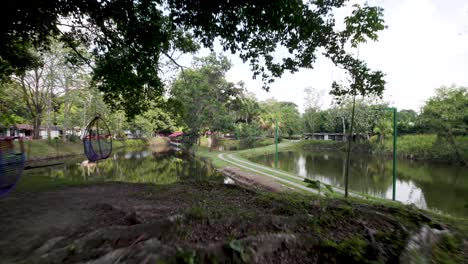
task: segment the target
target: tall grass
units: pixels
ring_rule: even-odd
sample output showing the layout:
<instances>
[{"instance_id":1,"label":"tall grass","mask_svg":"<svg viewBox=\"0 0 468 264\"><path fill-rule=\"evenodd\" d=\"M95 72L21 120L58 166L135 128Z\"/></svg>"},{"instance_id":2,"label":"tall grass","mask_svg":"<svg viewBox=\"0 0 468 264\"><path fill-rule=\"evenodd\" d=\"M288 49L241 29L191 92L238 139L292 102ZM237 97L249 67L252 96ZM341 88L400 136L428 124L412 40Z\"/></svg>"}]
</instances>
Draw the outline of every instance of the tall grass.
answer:
<instances>
[{"instance_id":1,"label":"tall grass","mask_svg":"<svg viewBox=\"0 0 468 264\"><path fill-rule=\"evenodd\" d=\"M445 139L433 134L419 134L417 135L407 135L399 136L397 140L397 155L405 158L427 160L452 163L468 163L468 136L460 137L455 137L456 145L461 157L461 160L458 159L454 146ZM354 142L352 146L352 152L363 152L386 155L391 155L393 152L393 137L385 139L384 144L379 144L378 140L372 140L369 142ZM308 149L325 150L344 151L348 148L346 142L334 141L312 140L306 140L301 143L304 148Z\"/></svg>"},{"instance_id":2,"label":"tall grass","mask_svg":"<svg viewBox=\"0 0 468 264\"><path fill-rule=\"evenodd\" d=\"M397 138L397 153L410 157L428 158L433 156L431 153L434 145L437 139L437 136L432 134L428 135L424 135L407 135L401 136ZM383 150L387 152L393 152L393 137L387 139L384 143Z\"/></svg>"},{"instance_id":3,"label":"tall grass","mask_svg":"<svg viewBox=\"0 0 468 264\"><path fill-rule=\"evenodd\" d=\"M254 148L266 146L274 144L275 142L274 138L264 138L252 140L235 139L219 138L218 141L218 146L222 147L225 150L233 150L231 151L240 150ZM201 146L203 146L207 147L208 145L208 139L205 137L200 137L201 142Z\"/></svg>"},{"instance_id":4,"label":"tall grass","mask_svg":"<svg viewBox=\"0 0 468 264\"><path fill-rule=\"evenodd\" d=\"M75 155L79 155L84 153L83 145L81 141L75 142L67 141L69 142L64 142L59 139L53 139L51 140L33 140L23 141L26 157L27 160L32 160L47 159ZM148 141L144 139L133 139L131 140L113 140L113 149L117 149L125 147L142 147L147 145ZM20 143L15 142L16 146Z\"/></svg>"},{"instance_id":5,"label":"tall grass","mask_svg":"<svg viewBox=\"0 0 468 264\"><path fill-rule=\"evenodd\" d=\"M456 147L445 139L433 134L421 134L419 135L406 135L398 137L397 142L397 151L398 155L413 159L421 159L455 163L458 162L468 163L468 137L455 137ZM386 153L391 153L393 150L393 139L391 138L384 143L383 150ZM462 160L459 160L456 154L455 147L458 149ZM380 146L375 146L377 150Z\"/></svg>"},{"instance_id":6,"label":"tall grass","mask_svg":"<svg viewBox=\"0 0 468 264\"><path fill-rule=\"evenodd\" d=\"M339 141L312 140L306 140L301 142L302 146L306 149L323 150L342 151L346 151L348 147L348 146L347 142ZM353 142L352 147L352 152L372 152L373 147L370 142Z\"/></svg>"},{"instance_id":7,"label":"tall grass","mask_svg":"<svg viewBox=\"0 0 468 264\"><path fill-rule=\"evenodd\" d=\"M24 141L23 143L25 150L27 160L31 160L49 158L64 156L73 155L83 153L83 146L81 142L67 142L65 143L57 139L51 140L34 140ZM14 142L17 144L19 142Z\"/></svg>"},{"instance_id":8,"label":"tall grass","mask_svg":"<svg viewBox=\"0 0 468 264\"><path fill-rule=\"evenodd\" d=\"M240 150L254 148L266 146L271 145L275 143L275 139L273 138L264 138L260 139L251 139L253 140L247 139L220 139L219 142L219 146L221 146L226 150Z\"/></svg>"}]
</instances>

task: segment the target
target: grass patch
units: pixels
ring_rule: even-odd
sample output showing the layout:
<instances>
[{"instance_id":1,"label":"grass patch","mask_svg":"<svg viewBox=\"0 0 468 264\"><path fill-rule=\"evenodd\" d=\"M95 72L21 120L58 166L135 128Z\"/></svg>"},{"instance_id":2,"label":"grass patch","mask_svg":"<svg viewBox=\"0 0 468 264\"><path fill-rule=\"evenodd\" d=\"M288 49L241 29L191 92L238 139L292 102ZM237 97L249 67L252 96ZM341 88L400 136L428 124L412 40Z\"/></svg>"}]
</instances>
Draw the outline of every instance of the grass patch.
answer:
<instances>
[{"instance_id":1,"label":"grass patch","mask_svg":"<svg viewBox=\"0 0 468 264\"><path fill-rule=\"evenodd\" d=\"M31 140L23 142L25 150L27 160L34 159L49 158L53 157L79 154L83 153L83 146L81 142L64 142L57 139L51 140ZM14 143L18 144L17 142Z\"/></svg>"},{"instance_id":2,"label":"grass patch","mask_svg":"<svg viewBox=\"0 0 468 264\"><path fill-rule=\"evenodd\" d=\"M273 213L281 215L287 215L289 216L299 214L307 214L311 201L316 200L321 200L318 196L307 195L303 195L298 193L276 193L266 192L256 197L256 202L264 208L273 208Z\"/></svg>"},{"instance_id":3,"label":"grass patch","mask_svg":"<svg viewBox=\"0 0 468 264\"><path fill-rule=\"evenodd\" d=\"M253 157L270 154L275 153L276 149L276 145L272 144L274 145L270 145L262 147L244 150L237 152L240 156L247 159ZM283 142L279 143L278 146L279 151L286 151L295 149L302 146L300 142L294 143L287 140L283 140Z\"/></svg>"},{"instance_id":4,"label":"grass patch","mask_svg":"<svg viewBox=\"0 0 468 264\"><path fill-rule=\"evenodd\" d=\"M237 166L234 164L223 160L218 157L218 155L223 152L214 151L210 152L208 148L201 146L197 146L195 149L197 155L203 158L210 160L213 165L217 168L232 167L238 167L243 170L249 172L255 173L259 174L255 170L263 172L279 178L285 179L291 182L303 185L303 186L308 187L308 185L302 180L289 176L289 177L282 174L264 170L265 169L254 167L256 168L248 169L241 167ZM304 190L298 189L293 185L284 182L280 182L280 184L296 189L296 191L305 194L310 193ZM324 188L321 188L320 191L325 193L328 195L333 195L324 185ZM258 149L250 149L244 151L248 152L258 152ZM271 148L271 146L267 146L260 149L267 149ZM249 168L249 165L243 164L241 165ZM285 142L282 146L288 146ZM288 172L280 171L286 173Z\"/></svg>"},{"instance_id":5,"label":"grass patch","mask_svg":"<svg viewBox=\"0 0 468 264\"><path fill-rule=\"evenodd\" d=\"M199 206L192 206L186 214L189 219L198 220L200 220L208 218L208 212L203 208Z\"/></svg>"},{"instance_id":6,"label":"grass patch","mask_svg":"<svg viewBox=\"0 0 468 264\"><path fill-rule=\"evenodd\" d=\"M406 135L398 136L397 145L397 153L399 157L406 158L456 163L461 161L457 159L455 149L444 139L440 138L434 134L420 134L416 135ZM391 155L393 152L393 138L387 138L383 145L374 140L371 142L353 142L352 147L352 152L374 153L384 155ZM346 151L348 143L339 141L311 140L304 140L296 144L296 146L306 149L340 151ZM468 162L468 136L460 136L455 138L457 146L463 161Z\"/></svg>"},{"instance_id":7,"label":"grass patch","mask_svg":"<svg viewBox=\"0 0 468 264\"><path fill-rule=\"evenodd\" d=\"M363 237L359 236L353 236L350 238L345 239L339 243L331 240L325 240L321 245L323 250L330 253L330 255L339 260L349 263L370 263L369 258L372 256L369 251L369 245Z\"/></svg>"},{"instance_id":8,"label":"grass patch","mask_svg":"<svg viewBox=\"0 0 468 264\"><path fill-rule=\"evenodd\" d=\"M249 149L262 147L272 145L276 142L274 138L265 138L249 141L240 139L220 138L218 140L218 146L223 148L224 150L229 151L237 151L245 149ZM200 146L208 147L208 138L206 137L200 137Z\"/></svg>"},{"instance_id":9,"label":"grass patch","mask_svg":"<svg viewBox=\"0 0 468 264\"><path fill-rule=\"evenodd\" d=\"M25 150L27 160L47 159L51 158L75 155L82 155L84 152L83 145L81 141L75 142L64 142L58 139L53 139L51 140L31 140L23 142ZM134 148L143 147L148 145L148 141L145 139L129 139L127 140L113 140L113 149L128 148ZM16 141L15 144L19 144Z\"/></svg>"},{"instance_id":10,"label":"grass patch","mask_svg":"<svg viewBox=\"0 0 468 264\"><path fill-rule=\"evenodd\" d=\"M117 148L123 147L128 148L133 148L144 147L148 145L149 143L150 142L146 139L141 138L139 139L134 139L118 140L114 140L113 143L116 149ZM116 145L114 144L117 143Z\"/></svg>"},{"instance_id":11,"label":"grass patch","mask_svg":"<svg viewBox=\"0 0 468 264\"><path fill-rule=\"evenodd\" d=\"M448 143L446 139L443 139L433 134L421 134L419 135L407 135L399 136L397 142L397 152L399 156L404 157L437 161L444 162L461 162L456 158L456 153L452 145ZM463 137L455 137L456 143L462 158L466 163L468 160L468 136ZM375 149L382 148L385 153L391 153L393 149L392 140L388 139L383 146L376 146Z\"/></svg>"},{"instance_id":12,"label":"grass patch","mask_svg":"<svg viewBox=\"0 0 468 264\"><path fill-rule=\"evenodd\" d=\"M219 158L218 155L221 153L218 151L209 151L208 147L202 146L194 146L194 150L198 156L203 157L201 158L209 159L213 165L214 166L218 168L224 168L222 167L232 166L232 164L225 161Z\"/></svg>"},{"instance_id":13,"label":"grass patch","mask_svg":"<svg viewBox=\"0 0 468 264\"><path fill-rule=\"evenodd\" d=\"M461 241L455 237L448 234L442 236L440 241L433 247L431 252L432 258L433 263L439 263L452 264L463 263L463 256L460 247Z\"/></svg>"}]
</instances>

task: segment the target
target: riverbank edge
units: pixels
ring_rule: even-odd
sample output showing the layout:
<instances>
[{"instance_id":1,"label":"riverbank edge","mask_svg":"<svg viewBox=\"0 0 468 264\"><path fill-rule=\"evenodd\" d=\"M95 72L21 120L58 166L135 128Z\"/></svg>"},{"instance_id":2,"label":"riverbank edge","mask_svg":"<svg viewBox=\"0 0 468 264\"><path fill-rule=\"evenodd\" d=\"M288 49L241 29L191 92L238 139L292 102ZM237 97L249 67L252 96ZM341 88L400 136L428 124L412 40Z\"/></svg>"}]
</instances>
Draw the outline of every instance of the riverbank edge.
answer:
<instances>
[{"instance_id":1,"label":"riverbank edge","mask_svg":"<svg viewBox=\"0 0 468 264\"><path fill-rule=\"evenodd\" d=\"M61 144L62 148L65 144L66 151L56 151L56 153L52 155L48 155L47 151L42 151L36 154L29 156L28 143L30 142L25 142L26 164L27 165L34 163L61 159L84 155L83 146L81 142L58 142L57 144ZM129 139L125 140L113 140L113 150L118 150L128 148L140 148L145 147L151 144L151 141L146 139ZM48 140L42 140L40 141L35 141L33 146L29 145L29 147L44 149L53 148L52 144L56 144L47 141Z\"/></svg>"},{"instance_id":2,"label":"riverbank edge","mask_svg":"<svg viewBox=\"0 0 468 264\"><path fill-rule=\"evenodd\" d=\"M240 167L225 159L220 159L218 154L223 153L235 155L248 161L250 158L258 156L271 154L275 153L276 149L275 144L263 147L243 150L239 151L213 152L208 151L209 148L199 147L195 150L195 154L210 161L211 164L221 171L225 168L233 166L248 173L259 174L257 170L244 166ZM416 207L413 205L406 205L400 202L373 196L364 193L354 192L350 192L351 197L347 198L366 203L376 203L388 206ZM309 187L310 185L302 180L292 179L289 177L282 177L281 174L292 174L278 169L268 168L268 171L260 171L263 173L269 173L273 174L277 177L286 179L295 183L296 184L300 184L305 187ZM322 188L322 195L325 194L325 197L341 199L343 196L344 191L341 187L333 186L334 192L327 192L327 188ZM279 151L290 151L302 147L301 142L286 141L279 144ZM452 218L456 221L460 220L467 221L468 225L468 219L462 218L444 213L435 211L421 209L417 209L428 213L432 215L437 215ZM293 188L296 191L302 194L315 195L308 192L305 192L292 185L282 182L285 186ZM273 172L277 170L277 174ZM267 177L262 175L259 177ZM323 186L325 184L319 183Z\"/></svg>"},{"instance_id":3,"label":"riverbank edge","mask_svg":"<svg viewBox=\"0 0 468 264\"><path fill-rule=\"evenodd\" d=\"M392 233L382 228L375 230L375 235L371 232L369 237L349 233L349 237L335 241L328 238L321 233L321 224L328 226L336 222L340 223L352 216L360 215L369 221L375 222L377 218L390 223L396 223L398 218L400 222L392 228L396 229L416 225L430 232L437 232L435 229L450 230L449 234L445 232L440 237L441 241L431 244L431 252L437 253L449 246L455 246L447 250L447 256L437 256L443 259L450 259L454 256L464 256L460 248L467 238L468 227L463 231L459 231L458 223L451 223L452 219L439 216L434 216L416 208L394 204L383 204L372 201L364 201L350 197L349 199L324 197L316 195L304 195L299 192L284 192L276 193L260 190L256 201L262 202L257 206L266 207L274 207L275 213L294 219L294 215L301 215L307 210L313 210L306 216L316 229L314 235L324 242L317 250L325 252L336 252L351 257L359 254L358 262L366 260L366 253L374 244L374 238L378 233L377 241L384 241L385 246L393 248L407 247L412 239L420 233L416 227L403 231L411 234L408 239L386 239L393 238ZM214 215L223 219L231 217L226 215L228 207L224 208L222 200L212 207L218 211L212 212L203 205L216 201L206 200L195 204L186 215L191 219L206 221L214 221L209 216ZM145 183L149 190L155 190L153 194L149 191L132 195L152 202L153 197L159 197L161 191L165 188ZM212 188L226 194L233 193L233 187L227 187L223 185L213 185L209 183L200 183L196 185L203 190ZM105 187L115 183L114 182L85 184L79 187L86 188L101 185ZM236 214L232 215L233 222L241 222L246 219ZM245 215L256 216L257 211L245 208ZM221 152L210 152L211 157L217 157ZM279 224L286 225L288 218L283 218ZM301 247L307 242L301 241L294 244ZM312 215L317 210L320 215L319 219ZM71 183L65 182L58 189L66 187ZM136 186L136 184L122 183L120 185ZM222 160L218 158L215 162L219 165ZM196 197L198 193L187 193ZM182 183L177 183L172 186L184 185ZM400 253L408 255L405 250ZM181 192L171 192L176 193L178 197ZM253 217L251 221L259 219ZM224 242L229 245L230 241ZM371 208L375 208L368 212Z\"/></svg>"},{"instance_id":4,"label":"riverbank edge","mask_svg":"<svg viewBox=\"0 0 468 264\"><path fill-rule=\"evenodd\" d=\"M193 152L194 157L198 157L214 166L218 172L231 179L243 186L249 188L255 188L260 186L265 183L261 181L254 180L260 178L270 178L263 175L259 175L259 171L255 170L255 169L237 165L233 162L225 158L222 158L222 153L237 153L235 152L231 152L209 151L208 147L202 146L197 146ZM290 184L287 182L279 182L278 180L274 180L279 184L290 189L294 189L294 191L303 194L308 194L311 192L306 192L303 190L296 188L293 184L301 184L304 188L308 185L302 181L295 179L286 179L293 182ZM241 175L232 175L230 172L226 172L226 169L231 170L231 168L239 169L236 171L243 174ZM246 177L249 177L249 183L247 185L245 180L238 180ZM259 189L270 189L270 186L266 185ZM257 177L250 177L250 176L254 175Z\"/></svg>"},{"instance_id":5,"label":"riverbank edge","mask_svg":"<svg viewBox=\"0 0 468 264\"><path fill-rule=\"evenodd\" d=\"M262 147L249 149L238 151L230 151L224 152L210 151L205 147L198 147L194 153L207 160L221 172L227 167L235 167L248 174L258 175L265 178L272 178L277 182L301 194L305 195L324 196L330 198L335 198L340 199L344 197L344 189L340 187L325 184L317 180L313 180L305 182L303 178L286 171L268 167L248 161L250 157L265 155L275 153L276 148L274 144ZM391 206L396 205L407 206L400 202L374 196L364 193L349 191L350 198L359 200L368 203L368 202L389 205ZM278 145L279 151L285 151L294 150L301 146L299 141L285 141ZM426 211L435 214L439 212Z\"/></svg>"},{"instance_id":6,"label":"riverbank edge","mask_svg":"<svg viewBox=\"0 0 468 264\"><path fill-rule=\"evenodd\" d=\"M248 174L250 173L255 175L264 174L259 177L271 178L283 185L290 188L299 193L309 195L319 195L334 198L339 198L343 197L344 191L342 188L325 184L319 181L313 181L319 186L312 186L302 178L289 172L274 168L267 168L259 164L243 164L246 163L251 163L248 158L276 153L276 145L271 145L237 151L211 151L206 147L198 145L193 153L208 161L221 172L228 167L235 167ZM357 197L364 200L370 200L382 203L401 203L386 199L369 195L364 193L350 192L350 196ZM286 140L277 145L280 151L294 150L300 147L300 142ZM234 154L238 158L242 159L243 165L232 159ZM225 154L229 154L225 157L221 157Z\"/></svg>"},{"instance_id":7,"label":"riverbank edge","mask_svg":"<svg viewBox=\"0 0 468 264\"><path fill-rule=\"evenodd\" d=\"M62 242L49 244L49 239L42 242L52 254L37 253L42 251L35 250L28 260L35 260L42 256L46 260L57 260L67 256L89 261L86 254L97 248L106 250L95 256L96 258L107 253L119 256L122 250L128 251L129 256L135 256L134 250L143 249L136 255L145 256L155 251L142 246L148 243L160 243L161 237L167 237L169 233L184 237L183 243L177 240L173 243L165 242L178 250L166 252L170 262L164 263L205 263L205 261L180 261L180 253L189 252L192 259L198 259L203 252L210 252L212 243L185 244L187 234L197 233L198 235L214 237L216 244L220 246L223 258L215 263L249 263L249 261L231 261L237 256L224 251L232 247L235 252L257 259L265 254L263 250L254 250L278 243L270 235L285 236L291 238L267 254L287 253L281 256L282 261L290 259L296 264L302 257L296 253L317 254L342 259L337 263L386 263L382 261L373 261L388 256L381 253L390 252L393 261L399 260L403 263L410 263L422 256L433 263L451 263L440 261L461 260L468 259L467 250L463 247L467 242L466 232L462 233L446 223L412 208L403 208L359 203L351 199L333 199L315 196L307 196L294 193L260 191L256 192L241 190L246 188L218 183L202 182L198 183L188 182L175 183L168 186L162 185L107 182L98 186L86 186L60 191L67 197L85 192L92 188L101 188L100 193L112 193L119 192L113 187L121 187L126 189L138 187L139 192L128 192L124 194L146 203L159 204L161 199L170 201L178 197L177 207L188 201L186 208L176 213L171 212L168 219L177 216L178 221L173 225L159 225L160 219L146 221L138 216L144 212L148 213L147 208L142 211L127 210L117 207L121 212L120 217L132 216L133 220L138 220L136 224L113 224L93 230L89 233L73 232L79 236L72 235L60 236ZM104 209L112 213L114 206L109 200L99 199L98 205L89 205L84 196L84 202L94 210ZM253 245L240 243L251 237L256 238ZM112 247L116 241L131 241L117 247ZM418 241L419 236L430 236L429 240ZM293 247L298 249L292 256L287 254ZM154 230L171 230L160 235ZM59 192L43 194L55 197ZM312 241L319 241L312 247L307 247ZM412 249L412 241L416 241L417 247ZM135 243L142 243L134 247L132 242L138 237ZM64 252L66 256L54 254L58 252ZM102 243L96 243L96 234ZM27 200L33 194L22 197ZM311 236L302 239L304 234ZM112 219L120 220L113 215ZM234 233L240 229L240 234ZM74 250L68 250L72 246Z\"/></svg>"},{"instance_id":8,"label":"riverbank edge","mask_svg":"<svg viewBox=\"0 0 468 264\"><path fill-rule=\"evenodd\" d=\"M397 142L397 157L403 159L425 161L435 162L445 164L452 164L468 166L468 137L458 138L458 145L460 146L461 154L461 160L457 160L455 151L450 152L450 146L439 142L436 135L405 135L400 137ZM351 153L360 153L385 157L393 157L393 146L388 139L384 145L367 142L352 142ZM347 142L337 141L313 140L302 140L302 147L308 150L331 151L335 151L346 152L348 147Z\"/></svg>"},{"instance_id":9,"label":"riverbank edge","mask_svg":"<svg viewBox=\"0 0 468 264\"><path fill-rule=\"evenodd\" d=\"M455 236L459 238L463 237L464 242L460 242L459 247L467 246L468 241L468 219L462 218L418 208L413 205L407 205L397 202L372 196L356 197L351 196L345 199L342 195L324 196L304 192L286 184L285 185L288 191L281 191L282 195L293 195L298 194L303 197L311 197L311 199L317 199L318 197L329 202L338 201L352 202L364 206L375 206L379 208L401 211L405 211L413 213L421 213L426 216L442 223L447 226L453 231ZM249 157L266 154L270 154L275 152L275 144L269 146L239 151L232 151L220 152L216 151L210 152L208 148L198 147L194 152L196 156L203 158L203 160L208 161L220 172L227 177L231 175L225 173L226 170L231 171L233 166L237 170L242 172L243 175L256 174L256 173L248 169L239 167L220 158L219 153L232 154L236 154L244 158ZM286 142L279 145L281 151L292 150L298 146L292 142ZM236 181L236 177L229 177L241 185L240 186L252 189L252 185L258 184L258 181L254 184L247 184L241 181ZM450 255L453 248L447 250ZM259 177L267 177L261 176L257 174ZM464 257L468 260L468 256ZM269 189L264 187L262 189Z\"/></svg>"}]
</instances>

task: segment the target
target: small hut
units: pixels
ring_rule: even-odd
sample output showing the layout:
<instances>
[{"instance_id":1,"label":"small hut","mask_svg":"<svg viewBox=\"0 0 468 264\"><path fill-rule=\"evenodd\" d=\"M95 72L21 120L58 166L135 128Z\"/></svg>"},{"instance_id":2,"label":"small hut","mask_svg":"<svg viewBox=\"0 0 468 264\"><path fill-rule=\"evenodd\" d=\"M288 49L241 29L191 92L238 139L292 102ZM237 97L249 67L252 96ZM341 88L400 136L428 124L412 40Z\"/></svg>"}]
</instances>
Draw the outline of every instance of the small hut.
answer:
<instances>
[{"instance_id":1,"label":"small hut","mask_svg":"<svg viewBox=\"0 0 468 264\"><path fill-rule=\"evenodd\" d=\"M185 133L178 131L180 132L175 132L171 134L168 136L170 140L170 144L177 147L181 145L182 138L184 134Z\"/></svg>"}]
</instances>

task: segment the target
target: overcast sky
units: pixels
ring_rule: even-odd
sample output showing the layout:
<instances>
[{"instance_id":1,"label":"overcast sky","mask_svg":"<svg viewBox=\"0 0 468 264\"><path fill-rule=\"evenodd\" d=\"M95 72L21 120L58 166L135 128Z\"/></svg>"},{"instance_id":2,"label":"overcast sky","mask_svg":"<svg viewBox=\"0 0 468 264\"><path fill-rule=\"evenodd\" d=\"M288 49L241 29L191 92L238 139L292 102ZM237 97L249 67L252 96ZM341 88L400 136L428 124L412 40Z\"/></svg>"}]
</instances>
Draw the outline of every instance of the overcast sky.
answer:
<instances>
[{"instance_id":1,"label":"overcast sky","mask_svg":"<svg viewBox=\"0 0 468 264\"><path fill-rule=\"evenodd\" d=\"M413 109L418 111L426 99L434 94L434 89L441 86L454 84L462 86L468 86L468 0L371 0L370 4L378 3L384 10L384 17L388 28L379 35L379 41L361 45L359 57L367 62L372 69L382 70L386 75L385 79L387 82L384 100L401 109ZM303 113L304 97L304 87L311 87L322 90L327 94L330 89L332 81L342 78L342 74L328 60L321 56L317 60L313 70L302 70L294 74L286 73L272 84L269 93L262 90L262 84L260 80L252 80L252 75L248 65L243 63L236 55L229 54L228 57L234 65L227 75L229 81L237 82L241 80L245 82L248 90L256 94L257 98L261 100L274 97L279 100L295 102ZM331 96L325 95L323 102L324 109L330 105ZM337 14L337 18L344 16L348 9ZM208 51L202 50L199 55L206 55Z\"/></svg>"}]
</instances>

